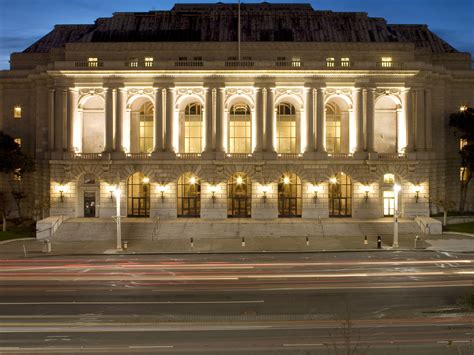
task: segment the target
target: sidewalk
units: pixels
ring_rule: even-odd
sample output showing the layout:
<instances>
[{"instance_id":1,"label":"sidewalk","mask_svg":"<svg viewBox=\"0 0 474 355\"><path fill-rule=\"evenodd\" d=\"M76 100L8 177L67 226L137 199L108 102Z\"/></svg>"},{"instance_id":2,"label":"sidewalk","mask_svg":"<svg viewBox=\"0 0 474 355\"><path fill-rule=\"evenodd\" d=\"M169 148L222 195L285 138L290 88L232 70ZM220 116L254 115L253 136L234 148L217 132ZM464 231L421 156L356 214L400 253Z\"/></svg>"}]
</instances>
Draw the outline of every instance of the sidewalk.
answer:
<instances>
[{"instance_id":1,"label":"sidewalk","mask_svg":"<svg viewBox=\"0 0 474 355\"><path fill-rule=\"evenodd\" d=\"M193 238L193 245L190 239L133 240L128 242L128 248L120 252L115 250L115 241L52 241L51 246L51 253L42 253L43 243L35 240L23 240L11 241L0 245L0 258L8 258L25 257L25 250L27 257L34 257L50 255L92 255L115 254L163 254L168 253L172 254L187 253L250 253L283 252L369 251L392 250L415 250L414 235L399 235L399 249L392 249L392 236L384 235L382 239L382 249L377 249L377 237L369 237L366 246L363 237L346 236L304 237L247 237L243 240L239 238ZM439 236L430 236L422 242L424 249L442 251L465 252L474 252L474 237L455 234L444 234Z\"/></svg>"}]
</instances>

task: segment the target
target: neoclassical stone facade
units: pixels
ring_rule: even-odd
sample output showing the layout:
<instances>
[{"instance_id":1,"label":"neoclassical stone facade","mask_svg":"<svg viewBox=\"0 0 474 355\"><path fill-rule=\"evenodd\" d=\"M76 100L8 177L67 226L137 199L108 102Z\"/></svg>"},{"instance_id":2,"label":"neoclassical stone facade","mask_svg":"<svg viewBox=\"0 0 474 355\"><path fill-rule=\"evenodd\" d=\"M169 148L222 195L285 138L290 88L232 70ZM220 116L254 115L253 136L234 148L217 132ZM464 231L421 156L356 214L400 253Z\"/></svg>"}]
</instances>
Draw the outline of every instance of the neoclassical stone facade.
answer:
<instances>
[{"instance_id":1,"label":"neoclassical stone facade","mask_svg":"<svg viewBox=\"0 0 474 355\"><path fill-rule=\"evenodd\" d=\"M31 188L33 198L50 197L49 214L82 217L110 217L116 215L115 189L121 189L121 216L218 219L237 217L258 219L352 217L366 219L393 215L396 209L394 185L399 183L398 208L402 216L430 215L430 198L456 198L459 181L458 143L447 127L446 117L461 105L472 104L474 96L474 74L470 67L470 55L458 52L423 26L388 25L363 14L353 14L347 18L335 13L319 12L306 5L245 5L242 16L243 30L240 53L234 40L222 38L227 19L221 16L199 39L186 19L190 12L206 22L209 14L237 13L234 5L177 5L169 12L115 14L112 19L102 19L94 25L59 26L24 52L12 55L12 68L0 75L0 106L3 114L0 129L20 139L25 149L37 158L38 170ZM305 29L316 34L328 31L309 30L324 19L331 19L340 33L302 40L298 27L277 30L268 38L254 21L264 11L276 23L281 16L299 17L304 12L313 22ZM335 23L347 24L353 21L362 22L367 38L362 33L349 37ZM147 42L126 26L131 18L141 18L144 36L153 36ZM162 29L164 15L173 17L171 28ZM412 38L420 32L431 40L420 41ZM375 39L371 39L376 23L380 26ZM21 117L15 118L14 111L19 109Z\"/></svg>"}]
</instances>

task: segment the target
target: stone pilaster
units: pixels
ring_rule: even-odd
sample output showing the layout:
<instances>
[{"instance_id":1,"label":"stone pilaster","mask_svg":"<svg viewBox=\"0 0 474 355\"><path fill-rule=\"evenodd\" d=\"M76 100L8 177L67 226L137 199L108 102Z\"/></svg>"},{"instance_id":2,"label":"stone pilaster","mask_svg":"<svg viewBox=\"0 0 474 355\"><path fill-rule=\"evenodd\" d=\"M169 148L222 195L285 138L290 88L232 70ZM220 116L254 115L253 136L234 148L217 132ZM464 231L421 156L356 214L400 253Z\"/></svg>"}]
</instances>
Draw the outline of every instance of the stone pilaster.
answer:
<instances>
[{"instance_id":1,"label":"stone pilaster","mask_svg":"<svg viewBox=\"0 0 474 355\"><path fill-rule=\"evenodd\" d=\"M306 109L306 131L307 139L306 146L304 152L306 158L309 155L314 155L315 149L315 121L314 123L315 89L312 87L307 87L306 90L305 111Z\"/></svg>"}]
</instances>

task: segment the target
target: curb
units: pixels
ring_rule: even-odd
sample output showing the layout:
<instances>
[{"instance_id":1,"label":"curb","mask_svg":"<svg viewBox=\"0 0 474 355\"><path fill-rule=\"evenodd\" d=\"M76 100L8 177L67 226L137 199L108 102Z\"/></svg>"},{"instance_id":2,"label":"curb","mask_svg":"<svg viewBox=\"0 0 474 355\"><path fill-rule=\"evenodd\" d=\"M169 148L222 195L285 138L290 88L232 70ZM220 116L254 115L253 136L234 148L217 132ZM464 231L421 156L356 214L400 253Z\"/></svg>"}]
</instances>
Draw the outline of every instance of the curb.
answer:
<instances>
[{"instance_id":1,"label":"curb","mask_svg":"<svg viewBox=\"0 0 474 355\"><path fill-rule=\"evenodd\" d=\"M474 234L466 233L457 232L443 231L442 235L449 234L460 235L465 236L474 237Z\"/></svg>"},{"instance_id":2,"label":"curb","mask_svg":"<svg viewBox=\"0 0 474 355\"><path fill-rule=\"evenodd\" d=\"M29 238L23 238L11 239L3 241L0 242L0 245L5 244L16 241L21 241L34 240L37 238L31 237Z\"/></svg>"}]
</instances>

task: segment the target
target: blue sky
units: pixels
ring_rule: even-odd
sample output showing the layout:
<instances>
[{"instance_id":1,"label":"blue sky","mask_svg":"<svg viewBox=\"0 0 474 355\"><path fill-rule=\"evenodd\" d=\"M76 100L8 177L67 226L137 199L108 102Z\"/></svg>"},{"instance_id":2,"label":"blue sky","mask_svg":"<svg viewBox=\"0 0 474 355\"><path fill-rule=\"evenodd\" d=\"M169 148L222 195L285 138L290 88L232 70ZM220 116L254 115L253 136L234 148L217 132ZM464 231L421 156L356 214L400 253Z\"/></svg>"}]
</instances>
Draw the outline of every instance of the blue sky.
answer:
<instances>
[{"instance_id":1,"label":"blue sky","mask_svg":"<svg viewBox=\"0 0 474 355\"><path fill-rule=\"evenodd\" d=\"M139 0L0 0L0 69L8 68L9 55L13 52L20 52L52 29L55 24L92 23L99 17L110 17L113 12L135 11L166 10L170 9L174 3L195 3L212 2L204 0L199 1ZM368 12L370 17L385 17L389 23L405 23L428 24L431 30L439 35L460 51L474 52L474 26L472 20L474 12L474 0L338 0L282 1L266 0L275 3L291 3L302 2L311 3L314 9L340 11L359 11ZM261 1L242 1L249 4ZM238 2L236 1L215 0L225 2Z\"/></svg>"}]
</instances>

